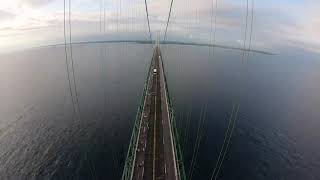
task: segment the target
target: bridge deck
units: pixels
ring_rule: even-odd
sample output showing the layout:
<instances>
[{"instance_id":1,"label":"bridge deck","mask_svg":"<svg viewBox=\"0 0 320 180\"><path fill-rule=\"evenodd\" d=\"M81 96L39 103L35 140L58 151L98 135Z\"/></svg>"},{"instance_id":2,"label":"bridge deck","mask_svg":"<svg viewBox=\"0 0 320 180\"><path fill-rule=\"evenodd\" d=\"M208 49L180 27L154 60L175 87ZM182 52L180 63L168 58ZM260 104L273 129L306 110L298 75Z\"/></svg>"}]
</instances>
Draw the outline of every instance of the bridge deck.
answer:
<instances>
[{"instance_id":1,"label":"bridge deck","mask_svg":"<svg viewBox=\"0 0 320 180\"><path fill-rule=\"evenodd\" d=\"M177 180L177 174L175 154L175 150L173 144L173 138L170 125L169 118L167 96L165 88L164 72L162 66L160 48L156 46L151 66L151 69L147 89L147 95L145 99L143 111L141 118L140 130L139 131L138 142L132 175L132 179L137 180Z\"/></svg>"}]
</instances>

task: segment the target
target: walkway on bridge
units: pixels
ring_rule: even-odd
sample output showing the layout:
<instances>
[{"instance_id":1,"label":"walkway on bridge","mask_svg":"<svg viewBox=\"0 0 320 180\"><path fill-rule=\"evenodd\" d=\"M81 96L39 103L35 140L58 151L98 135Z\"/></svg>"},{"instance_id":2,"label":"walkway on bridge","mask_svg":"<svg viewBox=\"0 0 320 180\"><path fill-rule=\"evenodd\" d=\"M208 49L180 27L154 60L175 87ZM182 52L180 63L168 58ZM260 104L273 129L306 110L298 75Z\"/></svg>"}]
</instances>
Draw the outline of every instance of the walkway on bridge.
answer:
<instances>
[{"instance_id":1,"label":"walkway on bridge","mask_svg":"<svg viewBox=\"0 0 320 180\"><path fill-rule=\"evenodd\" d=\"M159 45L155 46L153 55L148 76L147 75L146 85L143 97L142 105L140 110L141 112L138 117L131 141L125 166L124 173L122 179L139 180L182 180L177 157L174 132L170 115L169 99L168 96L161 54ZM137 131L135 136L135 130Z\"/></svg>"}]
</instances>

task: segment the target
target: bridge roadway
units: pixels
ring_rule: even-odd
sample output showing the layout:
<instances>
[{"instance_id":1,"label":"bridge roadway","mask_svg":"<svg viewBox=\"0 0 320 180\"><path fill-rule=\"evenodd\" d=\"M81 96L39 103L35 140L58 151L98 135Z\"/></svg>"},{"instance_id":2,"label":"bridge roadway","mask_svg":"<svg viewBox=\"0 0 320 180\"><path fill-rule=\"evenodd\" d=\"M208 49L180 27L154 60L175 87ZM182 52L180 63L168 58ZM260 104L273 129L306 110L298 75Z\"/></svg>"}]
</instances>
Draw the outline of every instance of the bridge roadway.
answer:
<instances>
[{"instance_id":1,"label":"bridge roadway","mask_svg":"<svg viewBox=\"0 0 320 180\"><path fill-rule=\"evenodd\" d=\"M155 50L151 64L151 69L147 86L147 94L145 99L138 138L138 143L134 160L134 166L131 179L136 180L178 180L177 174L175 154L175 149L173 145L173 136L171 130L171 126L169 119L167 96L165 88L164 71L162 66L161 53L158 45Z\"/></svg>"}]
</instances>

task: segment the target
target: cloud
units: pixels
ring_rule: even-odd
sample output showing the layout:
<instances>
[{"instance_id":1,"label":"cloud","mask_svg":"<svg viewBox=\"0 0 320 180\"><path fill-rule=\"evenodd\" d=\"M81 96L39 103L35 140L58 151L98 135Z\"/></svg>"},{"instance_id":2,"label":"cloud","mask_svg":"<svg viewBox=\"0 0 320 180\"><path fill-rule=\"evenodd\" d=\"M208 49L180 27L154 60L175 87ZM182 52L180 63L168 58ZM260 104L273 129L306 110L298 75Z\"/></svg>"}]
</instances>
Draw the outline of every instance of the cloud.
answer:
<instances>
[{"instance_id":1,"label":"cloud","mask_svg":"<svg viewBox=\"0 0 320 180\"><path fill-rule=\"evenodd\" d=\"M270 0L270 4L260 1L255 1L253 32L253 47L260 48L276 48L287 43L299 44L304 47L310 46L313 49L320 45L319 41L320 23L318 18L320 15L315 5L320 5L319 1L312 1L296 3L284 2L280 4L275 0ZM220 43L229 43L229 45L239 45L238 40L243 41L244 37L246 10L246 5L244 0L243 4L236 0L218 0L217 22L216 26L211 24L212 4L215 1L207 0L196 1L192 0L175 0L173 6L168 32L168 36L169 40L174 40L180 36L197 41L206 41L206 44L210 39L211 27L217 26L216 40ZM14 34L25 34L32 37L36 35L28 33L36 30L47 31L51 28L57 36L61 36L63 29L63 1L49 0L13 0L4 2L0 10L0 31L2 38L7 34L14 39ZM125 36L139 32L147 32L147 26L144 0L120 0L105 0L106 9L105 20L106 30L110 33L119 32ZM75 36L85 36L89 34L99 33L100 7L100 0L78 0L72 2L72 22L73 32ZM171 0L147 0L150 18L151 31L155 33L159 31L163 32L165 28ZM251 19L251 11L249 11L249 24ZM68 11L66 17L68 21ZM43 36L47 33L41 33Z\"/></svg>"},{"instance_id":2,"label":"cloud","mask_svg":"<svg viewBox=\"0 0 320 180\"><path fill-rule=\"evenodd\" d=\"M1 10L0 11L0 21L4 20L8 20L13 19L16 15L12 13Z\"/></svg>"},{"instance_id":3,"label":"cloud","mask_svg":"<svg viewBox=\"0 0 320 180\"><path fill-rule=\"evenodd\" d=\"M17 0L17 3L21 5L26 5L32 7L37 7L49 4L50 3L56 1L54 0Z\"/></svg>"}]
</instances>

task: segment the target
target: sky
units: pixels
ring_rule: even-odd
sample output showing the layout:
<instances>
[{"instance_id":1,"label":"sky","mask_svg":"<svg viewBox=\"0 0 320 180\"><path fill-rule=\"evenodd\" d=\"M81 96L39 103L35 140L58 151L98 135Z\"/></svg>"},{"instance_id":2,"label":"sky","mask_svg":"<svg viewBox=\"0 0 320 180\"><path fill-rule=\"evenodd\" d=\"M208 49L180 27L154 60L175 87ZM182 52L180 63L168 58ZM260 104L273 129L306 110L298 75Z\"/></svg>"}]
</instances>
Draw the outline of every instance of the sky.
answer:
<instances>
[{"instance_id":1,"label":"sky","mask_svg":"<svg viewBox=\"0 0 320 180\"><path fill-rule=\"evenodd\" d=\"M206 43L212 43L240 47L244 45L244 40L248 43L252 26L252 48L274 52L283 47L293 47L302 48L309 51L320 52L320 11L318 11L320 0L272 0L265 1L239 0L174 0L171 17L168 29L167 40L188 41ZM148 40L149 35L145 10L144 0L71 0L71 26L72 42L104 40L123 40L127 39ZM64 0L11 0L0 2L0 53L32 47L64 43ZM171 0L147 0L150 20L150 27L154 40L158 31L163 36ZM68 22L69 14L69 1L66 0L66 34L69 41L70 30ZM247 11L247 3L248 1L247 36L245 35ZM217 10L215 5L217 1Z\"/></svg>"}]
</instances>

